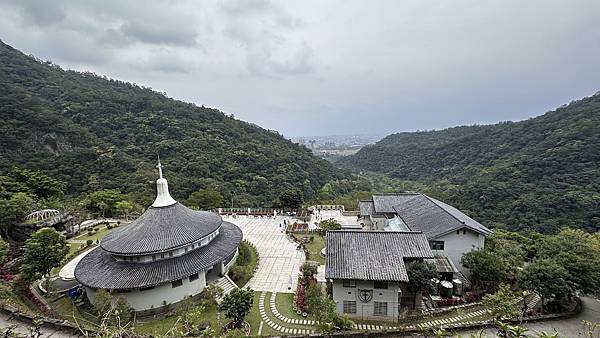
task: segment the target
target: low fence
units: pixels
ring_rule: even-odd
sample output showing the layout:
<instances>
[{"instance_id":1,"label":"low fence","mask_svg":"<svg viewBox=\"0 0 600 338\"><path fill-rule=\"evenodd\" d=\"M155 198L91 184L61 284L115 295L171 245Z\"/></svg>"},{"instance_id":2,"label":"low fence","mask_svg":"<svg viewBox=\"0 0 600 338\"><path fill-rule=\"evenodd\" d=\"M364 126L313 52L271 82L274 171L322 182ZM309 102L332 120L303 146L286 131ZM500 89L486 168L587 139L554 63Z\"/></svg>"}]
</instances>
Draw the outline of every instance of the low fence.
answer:
<instances>
[{"instance_id":1,"label":"low fence","mask_svg":"<svg viewBox=\"0 0 600 338\"><path fill-rule=\"evenodd\" d=\"M220 208L212 210L222 215L233 215L233 214L237 215L258 216L270 216L281 215L285 212L280 208Z\"/></svg>"},{"instance_id":2,"label":"low fence","mask_svg":"<svg viewBox=\"0 0 600 338\"><path fill-rule=\"evenodd\" d=\"M309 208L309 209L314 210L322 210L320 211L327 210L339 210L344 211L345 209L344 205L315 205L310 207Z\"/></svg>"},{"instance_id":3,"label":"low fence","mask_svg":"<svg viewBox=\"0 0 600 338\"><path fill-rule=\"evenodd\" d=\"M343 211L342 214L344 216L354 216L358 217L359 213L359 211Z\"/></svg>"}]
</instances>

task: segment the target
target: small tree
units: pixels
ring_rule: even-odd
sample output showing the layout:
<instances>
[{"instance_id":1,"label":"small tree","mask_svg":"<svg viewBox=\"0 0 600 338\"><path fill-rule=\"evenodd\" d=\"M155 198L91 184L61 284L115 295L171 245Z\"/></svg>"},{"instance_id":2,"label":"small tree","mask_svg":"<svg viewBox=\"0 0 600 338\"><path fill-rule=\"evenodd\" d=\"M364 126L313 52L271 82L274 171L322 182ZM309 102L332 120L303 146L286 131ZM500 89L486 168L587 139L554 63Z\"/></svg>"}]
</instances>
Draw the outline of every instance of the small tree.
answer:
<instances>
[{"instance_id":1,"label":"small tree","mask_svg":"<svg viewBox=\"0 0 600 338\"><path fill-rule=\"evenodd\" d=\"M254 293L252 289L249 288L245 289L235 289L225 296L218 309L225 312L226 317L232 320L232 325L235 329L241 327L244 319L248 315L253 304L253 300Z\"/></svg>"},{"instance_id":2,"label":"small tree","mask_svg":"<svg viewBox=\"0 0 600 338\"><path fill-rule=\"evenodd\" d=\"M93 308L95 313L100 317L104 317L112 308L112 298L110 294L105 289L101 289L96 291L96 293L93 304Z\"/></svg>"},{"instance_id":3,"label":"small tree","mask_svg":"<svg viewBox=\"0 0 600 338\"><path fill-rule=\"evenodd\" d=\"M204 210L209 210L224 206L224 197L220 192L213 190L202 189L195 192L191 193L187 200L188 205L194 208Z\"/></svg>"},{"instance_id":4,"label":"small tree","mask_svg":"<svg viewBox=\"0 0 600 338\"><path fill-rule=\"evenodd\" d=\"M342 227L340 223L339 223L333 219L329 219L327 220L322 220L319 224L320 228L324 230L325 231L339 230Z\"/></svg>"},{"instance_id":5,"label":"small tree","mask_svg":"<svg viewBox=\"0 0 600 338\"><path fill-rule=\"evenodd\" d=\"M504 284L501 284L496 293L484 296L482 303L485 309L489 311L496 320L500 321L504 319L510 319L519 315L520 311L517 305L517 298L508 285Z\"/></svg>"},{"instance_id":6,"label":"small tree","mask_svg":"<svg viewBox=\"0 0 600 338\"><path fill-rule=\"evenodd\" d=\"M0 234L6 238L8 238L8 231L11 227L20 222L22 222L27 214L35 209L35 202L34 197L26 193L15 193L10 196L10 199L0 199Z\"/></svg>"},{"instance_id":7,"label":"small tree","mask_svg":"<svg viewBox=\"0 0 600 338\"><path fill-rule=\"evenodd\" d=\"M321 290L319 286L315 284L312 284L308 286L306 294L307 294L307 303L309 311L316 321L323 323L328 322L332 322L336 314L336 306L335 302L331 299L322 294Z\"/></svg>"},{"instance_id":8,"label":"small tree","mask_svg":"<svg viewBox=\"0 0 600 338\"><path fill-rule=\"evenodd\" d=\"M112 189L106 189L91 193L87 198L86 203L86 207L89 211L101 213L102 217L111 216L115 213L117 202L124 201L124 197L120 191Z\"/></svg>"},{"instance_id":9,"label":"small tree","mask_svg":"<svg viewBox=\"0 0 600 338\"><path fill-rule=\"evenodd\" d=\"M25 243L25 251L22 262L21 270L29 280L36 280L43 277L49 277L50 272L53 268L58 266L68 253L69 249L65 237L52 228L42 228L34 233ZM46 278L46 288L48 291L48 284L49 278Z\"/></svg>"},{"instance_id":10,"label":"small tree","mask_svg":"<svg viewBox=\"0 0 600 338\"><path fill-rule=\"evenodd\" d=\"M183 336L190 335L197 335L201 332L201 328L199 324L205 316L204 312L206 308L205 303L195 305L191 297L187 297L182 303L178 312L178 320L183 327L183 331L179 331L179 335Z\"/></svg>"},{"instance_id":11,"label":"small tree","mask_svg":"<svg viewBox=\"0 0 600 338\"><path fill-rule=\"evenodd\" d=\"M510 268L499 256L487 250L473 250L463 255L461 261L464 267L468 268L471 274L471 278L477 283L482 284L483 282L487 282L491 283L495 286L507 279Z\"/></svg>"},{"instance_id":12,"label":"small tree","mask_svg":"<svg viewBox=\"0 0 600 338\"><path fill-rule=\"evenodd\" d=\"M96 292L96 295L94 300L93 307L100 320L102 325L124 326L132 320L134 311L124 298L119 297L115 299L105 290L101 289Z\"/></svg>"},{"instance_id":13,"label":"small tree","mask_svg":"<svg viewBox=\"0 0 600 338\"><path fill-rule=\"evenodd\" d=\"M552 298L561 298L569 294L572 290L568 282L569 275L566 269L551 259L538 259L525 267L519 277L520 283L524 289L536 292L541 298L543 312L545 301Z\"/></svg>"},{"instance_id":14,"label":"small tree","mask_svg":"<svg viewBox=\"0 0 600 338\"><path fill-rule=\"evenodd\" d=\"M9 251L9 244L0 237L0 262L4 261Z\"/></svg>"},{"instance_id":15,"label":"small tree","mask_svg":"<svg viewBox=\"0 0 600 338\"><path fill-rule=\"evenodd\" d=\"M217 299L223 295L223 289L216 285L213 284L209 285L204 289L202 294L202 298L207 305L211 306L215 306L219 303L217 303Z\"/></svg>"},{"instance_id":16,"label":"small tree","mask_svg":"<svg viewBox=\"0 0 600 338\"><path fill-rule=\"evenodd\" d=\"M127 201L120 201L115 204L115 208L118 214L121 216L125 217L126 220L128 220L128 217L134 207L133 204Z\"/></svg>"},{"instance_id":17,"label":"small tree","mask_svg":"<svg viewBox=\"0 0 600 338\"><path fill-rule=\"evenodd\" d=\"M424 289L429 289L432 285L432 279L438 276L436 269L434 265L428 262L422 261L415 261L407 264L406 268L409 281L408 283L415 292L414 296L413 301L415 308L418 294Z\"/></svg>"},{"instance_id":18,"label":"small tree","mask_svg":"<svg viewBox=\"0 0 600 338\"><path fill-rule=\"evenodd\" d=\"M284 209L285 208L288 207L292 209L299 209L303 202L303 192L298 189L294 188L290 188L279 195L279 200Z\"/></svg>"}]
</instances>

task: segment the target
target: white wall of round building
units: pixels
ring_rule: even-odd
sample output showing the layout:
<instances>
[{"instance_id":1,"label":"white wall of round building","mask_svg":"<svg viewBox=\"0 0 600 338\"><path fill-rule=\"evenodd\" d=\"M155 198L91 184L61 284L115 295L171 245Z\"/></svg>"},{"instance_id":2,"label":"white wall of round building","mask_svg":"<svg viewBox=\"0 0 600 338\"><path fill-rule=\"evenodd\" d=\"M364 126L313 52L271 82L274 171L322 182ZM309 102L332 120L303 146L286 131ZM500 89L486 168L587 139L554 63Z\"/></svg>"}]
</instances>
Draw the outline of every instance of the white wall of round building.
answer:
<instances>
[{"instance_id":1,"label":"white wall of round building","mask_svg":"<svg viewBox=\"0 0 600 338\"><path fill-rule=\"evenodd\" d=\"M172 282L159 285L153 288L144 290L136 289L125 292L112 291L112 297L125 299L130 306L136 311L141 311L160 308L167 304L174 304L181 301L190 296L195 296L202 292L206 286L206 272L202 271L198 273L198 279L191 281L189 277L183 278L181 286L174 287ZM225 275L234 263L239 253L237 249L232 259L225 266L221 261L220 271ZM96 296L96 289L85 287L87 297L91 304L94 304Z\"/></svg>"},{"instance_id":2,"label":"white wall of round building","mask_svg":"<svg viewBox=\"0 0 600 338\"><path fill-rule=\"evenodd\" d=\"M112 297L125 299L130 306L137 311L161 308L166 304L173 304L183 300L187 297L196 295L202 292L206 286L205 273L199 273L198 279L190 282L189 278L183 278L181 286L173 287L173 283L168 283L157 286L151 289L141 290L133 290L123 293L113 292ZM96 289L86 288L87 297L93 305L96 295Z\"/></svg>"}]
</instances>

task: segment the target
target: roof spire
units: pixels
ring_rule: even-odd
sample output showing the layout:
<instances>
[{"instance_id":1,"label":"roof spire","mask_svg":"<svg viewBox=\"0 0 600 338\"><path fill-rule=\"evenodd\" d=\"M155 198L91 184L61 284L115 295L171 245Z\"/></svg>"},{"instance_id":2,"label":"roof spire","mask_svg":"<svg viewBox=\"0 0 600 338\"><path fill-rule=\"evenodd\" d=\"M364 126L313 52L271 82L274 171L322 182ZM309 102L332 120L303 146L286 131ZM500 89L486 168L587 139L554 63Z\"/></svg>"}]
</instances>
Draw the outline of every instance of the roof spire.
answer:
<instances>
[{"instance_id":1,"label":"roof spire","mask_svg":"<svg viewBox=\"0 0 600 338\"><path fill-rule=\"evenodd\" d=\"M158 163L157 167L159 172L159 179L156 181L157 185L157 197L151 207L163 207L172 205L177 203L170 195L168 188L168 184L167 180L163 176L162 169L163 167L160 161L160 157L158 155Z\"/></svg>"},{"instance_id":2,"label":"roof spire","mask_svg":"<svg viewBox=\"0 0 600 338\"><path fill-rule=\"evenodd\" d=\"M158 155L158 163L157 167L159 171L159 178L161 178L162 180L163 176L162 169L163 167L160 161L160 155Z\"/></svg>"}]
</instances>

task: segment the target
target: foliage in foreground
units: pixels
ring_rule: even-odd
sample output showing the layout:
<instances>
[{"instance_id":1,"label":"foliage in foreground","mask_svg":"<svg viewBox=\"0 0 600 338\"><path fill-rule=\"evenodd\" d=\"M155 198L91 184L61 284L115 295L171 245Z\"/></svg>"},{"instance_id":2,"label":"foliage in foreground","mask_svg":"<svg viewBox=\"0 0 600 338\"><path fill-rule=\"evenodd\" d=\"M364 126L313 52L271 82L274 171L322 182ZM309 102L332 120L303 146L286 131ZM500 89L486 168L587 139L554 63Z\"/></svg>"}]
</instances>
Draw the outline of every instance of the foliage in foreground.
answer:
<instances>
[{"instance_id":1,"label":"foliage in foreground","mask_svg":"<svg viewBox=\"0 0 600 338\"><path fill-rule=\"evenodd\" d=\"M234 265L230 269L228 273L233 282L240 287L242 287L251 279L254 274L259 258L258 253L254 245L246 240L244 240L240 245L238 250L239 250L238 256Z\"/></svg>"},{"instance_id":2,"label":"foliage in foreground","mask_svg":"<svg viewBox=\"0 0 600 338\"><path fill-rule=\"evenodd\" d=\"M244 319L249 313L254 301L254 293L252 289L249 288L245 289L235 289L225 296L218 308L219 310L224 312L226 317L232 320L232 327L237 328L241 327Z\"/></svg>"},{"instance_id":3,"label":"foliage in foreground","mask_svg":"<svg viewBox=\"0 0 600 338\"><path fill-rule=\"evenodd\" d=\"M560 300L577 292L600 294L600 234L589 234L581 230L565 229L555 235L534 234L527 236L497 230L488 240L484 249L471 251L463 256L462 262L465 267L469 268L476 287L482 287L493 291L500 283L519 281L521 287L539 294L544 301L552 299Z\"/></svg>"},{"instance_id":4,"label":"foliage in foreground","mask_svg":"<svg viewBox=\"0 0 600 338\"><path fill-rule=\"evenodd\" d=\"M502 284L496 293L484 296L482 303L484 307L492 316L496 320L512 319L518 316L520 312L517 302L518 299L508 285Z\"/></svg>"},{"instance_id":5,"label":"foliage in foreground","mask_svg":"<svg viewBox=\"0 0 600 338\"><path fill-rule=\"evenodd\" d=\"M68 253L69 249L65 237L52 228L42 228L34 233L25 243L25 252L22 260L21 271L29 281L34 281L44 277L49 277L51 270L59 265ZM46 287L49 285L46 280Z\"/></svg>"}]
</instances>

